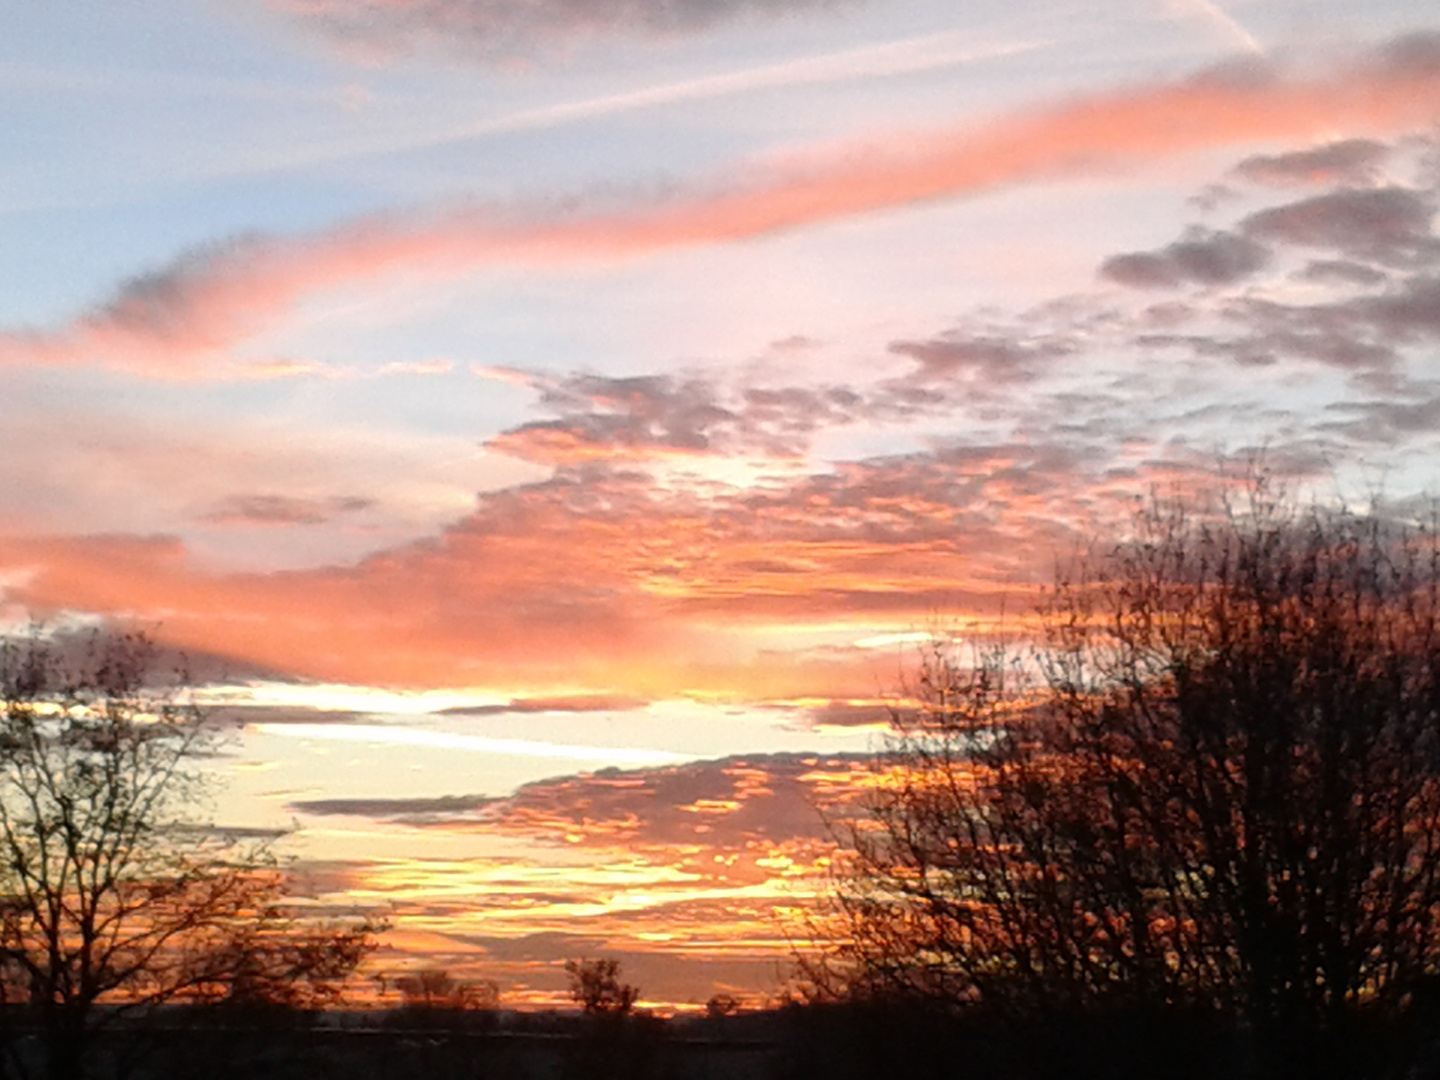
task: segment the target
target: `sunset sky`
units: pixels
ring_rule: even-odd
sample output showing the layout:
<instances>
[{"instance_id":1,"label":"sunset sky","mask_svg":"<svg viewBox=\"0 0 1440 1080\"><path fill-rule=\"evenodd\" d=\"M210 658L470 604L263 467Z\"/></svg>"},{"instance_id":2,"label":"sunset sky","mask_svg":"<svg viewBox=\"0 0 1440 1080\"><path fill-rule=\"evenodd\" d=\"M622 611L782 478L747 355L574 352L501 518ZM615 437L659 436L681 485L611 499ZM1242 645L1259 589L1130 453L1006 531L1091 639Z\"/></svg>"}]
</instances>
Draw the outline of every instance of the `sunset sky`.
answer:
<instances>
[{"instance_id":1,"label":"sunset sky","mask_svg":"<svg viewBox=\"0 0 1440 1080\"><path fill-rule=\"evenodd\" d=\"M833 0L23 0L6 8L0 55L0 604L9 626L125 623L186 652L216 721L232 727L219 823L288 828L303 886L326 901L386 911L394 924L379 966L431 965L498 982L512 1003L552 1001L567 957L617 955L650 1004L702 1003L717 990L757 999L780 988L797 915L822 886L830 845L817 810L853 799L910 655L927 633L1023 624L1035 590L1064 558L1122 527L1138 495L1197 491L1258 453L1309 497L1401 503L1440 488L1440 20L1419 0L1122 0L1104 4Z\"/></svg>"}]
</instances>

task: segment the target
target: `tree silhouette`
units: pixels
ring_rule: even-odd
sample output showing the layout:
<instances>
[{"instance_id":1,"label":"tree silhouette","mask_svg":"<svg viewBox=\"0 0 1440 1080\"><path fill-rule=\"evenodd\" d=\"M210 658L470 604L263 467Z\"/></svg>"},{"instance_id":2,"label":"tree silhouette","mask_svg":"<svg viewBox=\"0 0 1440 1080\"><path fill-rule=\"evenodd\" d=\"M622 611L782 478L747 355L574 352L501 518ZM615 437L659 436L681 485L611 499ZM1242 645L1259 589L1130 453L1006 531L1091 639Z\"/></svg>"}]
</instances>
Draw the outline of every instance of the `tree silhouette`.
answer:
<instances>
[{"instance_id":1,"label":"tree silhouette","mask_svg":"<svg viewBox=\"0 0 1440 1080\"><path fill-rule=\"evenodd\" d=\"M910 994L1017 1014L1105 1007L1200 1006L1234 1017L1251 1038L1260 1067L1274 1074L1309 1072L1359 1015L1395 1015L1440 964L1440 555L1433 528L1318 508L1297 510L1256 478L1237 505L1207 516L1181 504L1153 504L1138 516L1133 539L1085 559L1052 590L1039 613L1039 644L1023 652L998 649L963 663L942 648L930 653L919 678L919 710L896 716L897 730L867 810L848 830L853 854L835 876L839 944L807 969L823 989L855 996Z\"/></svg>"},{"instance_id":2,"label":"tree silhouette","mask_svg":"<svg viewBox=\"0 0 1440 1080\"><path fill-rule=\"evenodd\" d=\"M411 1013L432 1011L455 1012L493 1010L499 1007L500 993L498 985L491 981L476 982L454 979L446 970L438 968L424 968L395 979L395 987L400 991L403 1008Z\"/></svg>"},{"instance_id":3,"label":"tree silhouette","mask_svg":"<svg viewBox=\"0 0 1440 1080\"><path fill-rule=\"evenodd\" d=\"M81 649L36 634L0 641L0 980L7 1003L21 1003L42 1037L46 1074L52 1080L73 1080L84 1075L89 1037L99 1025L127 1011L174 1001L313 1005L331 1002L372 945L370 924L324 927L300 920L286 895L283 875L263 844L247 843L205 826L194 815L207 786L196 766L215 749L213 736L196 708L150 684L156 649L143 635L94 637Z\"/></svg>"},{"instance_id":4,"label":"tree silhouette","mask_svg":"<svg viewBox=\"0 0 1440 1080\"><path fill-rule=\"evenodd\" d=\"M626 1016L632 1011L639 994L639 988L620 982L620 961L612 959L567 960L565 970L569 978L571 998L589 1015Z\"/></svg>"}]
</instances>

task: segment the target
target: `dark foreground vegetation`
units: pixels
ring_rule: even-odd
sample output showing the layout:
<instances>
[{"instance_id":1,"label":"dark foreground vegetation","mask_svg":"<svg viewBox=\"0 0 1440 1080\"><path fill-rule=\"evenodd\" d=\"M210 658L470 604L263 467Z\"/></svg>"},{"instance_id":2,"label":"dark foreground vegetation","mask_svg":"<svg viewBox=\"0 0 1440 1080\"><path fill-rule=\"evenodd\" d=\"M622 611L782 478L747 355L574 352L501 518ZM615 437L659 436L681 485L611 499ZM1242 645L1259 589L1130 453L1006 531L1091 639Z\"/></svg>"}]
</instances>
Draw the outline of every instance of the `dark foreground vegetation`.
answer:
<instances>
[{"instance_id":1,"label":"dark foreground vegetation","mask_svg":"<svg viewBox=\"0 0 1440 1080\"><path fill-rule=\"evenodd\" d=\"M1080 557L1053 589L1019 646L980 647L971 658L934 650L920 675L917 709L903 710L865 814L840 827L852 855L838 868L824 947L801 961L817 999L869 1004L877 1016L941 1018L916 1053L952 1049L968 1075L1059 1075L1082 1059L1113 1076L1181 1075L1286 1078L1431 1075L1440 968L1440 550L1432 521L1293 506L1254 477L1231 503L1153 505L1139 513L1131 538Z\"/></svg>"},{"instance_id":2,"label":"dark foreground vegetation","mask_svg":"<svg viewBox=\"0 0 1440 1080\"><path fill-rule=\"evenodd\" d=\"M1251 1033L1215 1014L1159 1008L1055 1014L1036 1021L873 1002L799 1006L732 1016L662 1020L654 1017L488 1012L439 1013L200 1009L165 1009L140 1024L110 1024L88 1045L89 1072L101 1080L164 1080L201 1076L209 1080L832 1080L867 1080L898 1075L983 1080L1068 1080L1082 1076L1123 1080L1239 1080L1258 1076ZM1309 1075L1360 1080L1404 1080L1440 1075L1440 1018L1423 1004L1413 1013L1351 1031ZM43 1033L11 1017L3 1076L19 1078L43 1069Z\"/></svg>"}]
</instances>

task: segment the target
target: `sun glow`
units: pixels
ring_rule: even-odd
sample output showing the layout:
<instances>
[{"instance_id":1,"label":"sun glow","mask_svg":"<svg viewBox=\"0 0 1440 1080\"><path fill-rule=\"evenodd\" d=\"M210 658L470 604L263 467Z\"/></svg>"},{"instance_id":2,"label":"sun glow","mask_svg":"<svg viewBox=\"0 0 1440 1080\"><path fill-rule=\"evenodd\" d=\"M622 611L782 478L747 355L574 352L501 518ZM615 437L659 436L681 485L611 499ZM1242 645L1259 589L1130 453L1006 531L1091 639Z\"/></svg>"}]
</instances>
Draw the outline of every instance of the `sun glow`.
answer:
<instances>
[{"instance_id":1,"label":"sun glow","mask_svg":"<svg viewBox=\"0 0 1440 1080\"><path fill-rule=\"evenodd\" d=\"M495 738L402 727L367 724L262 724L253 725L260 733L288 738L364 744L368 746L401 746L479 754L554 759L572 762L634 767L673 764L689 760L684 755L656 750L558 744L520 739Z\"/></svg>"}]
</instances>

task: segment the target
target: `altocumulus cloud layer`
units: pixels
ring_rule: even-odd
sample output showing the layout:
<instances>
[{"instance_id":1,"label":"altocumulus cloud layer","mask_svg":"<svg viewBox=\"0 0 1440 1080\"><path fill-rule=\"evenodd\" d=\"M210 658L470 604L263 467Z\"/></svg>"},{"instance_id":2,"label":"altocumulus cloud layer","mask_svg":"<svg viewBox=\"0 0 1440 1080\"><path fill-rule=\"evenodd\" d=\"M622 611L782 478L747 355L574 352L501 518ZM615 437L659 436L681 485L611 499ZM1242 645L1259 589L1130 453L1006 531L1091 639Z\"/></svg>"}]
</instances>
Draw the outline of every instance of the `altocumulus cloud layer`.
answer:
<instances>
[{"instance_id":1,"label":"altocumulus cloud layer","mask_svg":"<svg viewBox=\"0 0 1440 1080\"><path fill-rule=\"evenodd\" d=\"M1329 142L1238 163L1217 208L1152 250L1120 252L1099 261L1093 290L1003 317L992 312L890 342L869 377L808 382L706 371L638 375L481 373L529 387L539 415L489 438L490 451L544 466L546 477L489 493L439 535L344 566L279 574L215 574L189 558L180 540L137 536L12 538L0 542L10 599L36 611L164 612L164 633L180 644L309 677L416 685L489 683L526 695L560 686L652 698L692 689L760 698L867 698L886 678L860 649L775 650L748 633L778 620L796 625L875 622L904 627L940 611L998 612L1006 595L1044 581L1055 559L1124 520L1133 495L1156 485L1195 489L1213 478L1217 457L1267 445L1271 463L1299 476L1334 483L1336 462L1370 461L1400 470L1433 458L1440 393L1431 362L1440 338L1440 241L1433 230L1438 178L1429 142ZM298 499L237 490L204 508L203 519L296 530L373 511L370 501L353 493ZM823 439L844 431L904 438L893 453L830 460L816 452Z\"/></svg>"}]
</instances>

